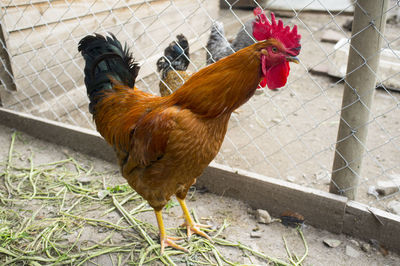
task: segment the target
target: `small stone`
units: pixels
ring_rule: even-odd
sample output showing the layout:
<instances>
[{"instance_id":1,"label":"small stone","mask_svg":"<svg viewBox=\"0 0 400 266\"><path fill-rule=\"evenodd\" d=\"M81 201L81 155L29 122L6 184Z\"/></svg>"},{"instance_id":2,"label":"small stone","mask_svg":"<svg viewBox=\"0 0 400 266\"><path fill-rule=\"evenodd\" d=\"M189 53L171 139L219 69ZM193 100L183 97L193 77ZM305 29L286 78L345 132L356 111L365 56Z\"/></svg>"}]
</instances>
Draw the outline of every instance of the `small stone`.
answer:
<instances>
[{"instance_id":1,"label":"small stone","mask_svg":"<svg viewBox=\"0 0 400 266\"><path fill-rule=\"evenodd\" d=\"M275 118L270 121L276 124L279 124L282 120L278 118Z\"/></svg>"},{"instance_id":2,"label":"small stone","mask_svg":"<svg viewBox=\"0 0 400 266\"><path fill-rule=\"evenodd\" d=\"M359 257L360 253L359 252L349 245L347 245L346 248L346 255L349 255L347 256L355 258Z\"/></svg>"},{"instance_id":3,"label":"small stone","mask_svg":"<svg viewBox=\"0 0 400 266\"><path fill-rule=\"evenodd\" d=\"M370 195L375 196L373 197L378 197L379 195L380 194L376 191L376 187L374 186L369 186L367 194Z\"/></svg>"},{"instance_id":4,"label":"small stone","mask_svg":"<svg viewBox=\"0 0 400 266\"><path fill-rule=\"evenodd\" d=\"M296 181L296 177L294 176L287 176L287 180L290 182L295 182Z\"/></svg>"},{"instance_id":5,"label":"small stone","mask_svg":"<svg viewBox=\"0 0 400 266\"><path fill-rule=\"evenodd\" d=\"M254 232L256 232L260 230L260 227L259 229L258 224L256 227L251 230Z\"/></svg>"},{"instance_id":6,"label":"small stone","mask_svg":"<svg viewBox=\"0 0 400 266\"><path fill-rule=\"evenodd\" d=\"M387 205L388 210L392 213L398 215L400 215L400 201L395 200L391 200L393 201L390 201Z\"/></svg>"},{"instance_id":7,"label":"small stone","mask_svg":"<svg viewBox=\"0 0 400 266\"><path fill-rule=\"evenodd\" d=\"M323 243L327 246L333 248L334 248L338 247L341 243L341 241L334 239L327 239L323 240Z\"/></svg>"},{"instance_id":8,"label":"small stone","mask_svg":"<svg viewBox=\"0 0 400 266\"><path fill-rule=\"evenodd\" d=\"M331 30L325 30L321 39L322 42L336 43L345 36L341 33L337 31Z\"/></svg>"},{"instance_id":9,"label":"small stone","mask_svg":"<svg viewBox=\"0 0 400 266\"><path fill-rule=\"evenodd\" d=\"M326 170L322 170L318 172L315 175L315 176L317 180L328 179L330 180L331 176L330 178L330 172Z\"/></svg>"},{"instance_id":10,"label":"small stone","mask_svg":"<svg viewBox=\"0 0 400 266\"><path fill-rule=\"evenodd\" d=\"M98 192L98 198L101 200L105 198L107 196L108 196L110 192L107 190L101 190L99 191Z\"/></svg>"},{"instance_id":11,"label":"small stone","mask_svg":"<svg viewBox=\"0 0 400 266\"><path fill-rule=\"evenodd\" d=\"M269 214L266 210L257 209L255 216L256 215L257 222L260 223L268 224L271 223L272 220L270 215Z\"/></svg>"},{"instance_id":12,"label":"small stone","mask_svg":"<svg viewBox=\"0 0 400 266\"><path fill-rule=\"evenodd\" d=\"M88 184L92 181L91 180L88 176L80 176L82 177L78 177L77 180L79 183L84 184L82 185Z\"/></svg>"},{"instance_id":13,"label":"small stone","mask_svg":"<svg viewBox=\"0 0 400 266\"><path fill-rule=\"evenodd\" d=\"M317 183L328 184L330 184L331 179L331 175L329 171L325 170L320 170L322 171L317 172L315 175Z\"/></svg>"},{"instance_id":14,"label":"small stone","mask_svg":"<svg viewBox=\"0 0 400 266\"><path fill-rule=\"evenodd\" d=\"M395 193L399 191L399 184L393 180L394 181L378 181L377 183L377 187L376 191L381 195L389 195Z\"/></svg>"},{"instance_id":15,"label":"small stone","mask_svg":"<svg viewBox=\"0 0 400 266\"><path fill-rule=\"evenodd\" d=\"M367 243L363 243L361 246L361 249L365 252L369 253L371 250L371 245Z\"/></svg>"},{"instance_id":16,"label":"small stone","mask_svg":"<svg viewBox=\"0 0 400 266\"><path fill-rule=\"evenodd\" d=\"M361 246L360 245L358 241L352 239L352 240L349 241L350 243L357 247Z\"/></svg>"},{"instance_id":17,"label":"small stone","mask_svg":"<svg viewBox=\"0 0 400 266\"><path fill-rule=\"evenodd\" d=\"M250 233L250 237L253 238L261 238L262 235L260 231L253 231Z\"/></svg>"}]
</instances>

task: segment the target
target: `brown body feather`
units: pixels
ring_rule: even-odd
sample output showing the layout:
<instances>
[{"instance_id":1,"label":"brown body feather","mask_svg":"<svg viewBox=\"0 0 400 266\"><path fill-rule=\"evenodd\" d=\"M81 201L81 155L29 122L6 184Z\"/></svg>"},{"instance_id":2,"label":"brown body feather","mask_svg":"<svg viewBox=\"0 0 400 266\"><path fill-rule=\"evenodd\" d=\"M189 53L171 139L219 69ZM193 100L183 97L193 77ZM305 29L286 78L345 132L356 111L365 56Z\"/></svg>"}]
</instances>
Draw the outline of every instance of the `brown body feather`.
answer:
<instances>
[{"instance_id":1,"label":"brown body feather","mask_svg":"<svg viewBox=\"0 0 400 266\"><path fill-rule=\"evenodd\" d=\"M264 41L248 47L201 70L189 78L183 86L174 93L165 97L157 97L123 85L114 80L114 90L106 92L96 105L94 118L99 132L115 149L118 156L122 174L133 188L148 201L155 210L160 210L168 201L172 195L176 194L179 198L184 199L190 186L194 183L197 178L218 153L224 138L231 113L250 98L254 93L261 78L260 61L260 48L266 45Z\"/></svg>"}]
</instances>

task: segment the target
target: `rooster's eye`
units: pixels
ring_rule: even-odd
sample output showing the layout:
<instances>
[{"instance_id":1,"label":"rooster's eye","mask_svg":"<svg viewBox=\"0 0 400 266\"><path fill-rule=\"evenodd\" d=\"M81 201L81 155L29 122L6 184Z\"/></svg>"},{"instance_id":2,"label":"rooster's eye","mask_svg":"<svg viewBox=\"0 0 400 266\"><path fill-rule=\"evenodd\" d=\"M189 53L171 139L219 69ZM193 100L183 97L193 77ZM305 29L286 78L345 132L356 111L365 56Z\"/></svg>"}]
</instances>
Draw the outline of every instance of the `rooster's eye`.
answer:
<instances>
[{"instance_id":1,"label":"rooster's eye","mask_svg":"<svg viewBox=\"0 0 400 266\"><path fill-rule=\"evenodd\" d=\"M275 47L271 47L273 48L271 49L273 53L277 53L278 51L279 50Z\"/></svg>"}]
</instances>

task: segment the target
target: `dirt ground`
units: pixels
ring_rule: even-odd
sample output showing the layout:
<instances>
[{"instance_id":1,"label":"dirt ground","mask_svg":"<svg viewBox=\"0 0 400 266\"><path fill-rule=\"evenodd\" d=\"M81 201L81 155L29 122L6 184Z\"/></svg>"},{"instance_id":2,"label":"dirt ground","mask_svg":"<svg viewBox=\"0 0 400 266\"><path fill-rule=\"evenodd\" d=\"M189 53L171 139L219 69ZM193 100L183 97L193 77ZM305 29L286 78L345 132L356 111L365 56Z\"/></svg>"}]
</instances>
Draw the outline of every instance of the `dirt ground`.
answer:
<instances>
[{"instance_id":1,"label":"dirt ground","mask_svg":"<svg viewBox=\"0 0 400 266\"><path fill-rule=\"evenodd\" d=\"M113 206L111 196L129 195L133 193L129 188L124 192L111 192L100 201L97 196L102 186L121 189L126 188L124 179L119 176L116 165L72 151L68 148L41 141L22 133L18 133L12 146L12 157L8 156L13 134L12 129L0 125L0 150L1 183L0 236L3 242L0 246L0 262L14 265L33 263L33 257L53 258L63 250L65 243L70 249L68 255L72 256L79 252L86 254L67 264L77 265L81 261L88 265L110 265L137 264L143 253L133 251L148 246L139 233L122 219L121 212L114 210L105 214L105 211ZM202 222L212 224L215 230L209 233L213 237L225 221L230 225L222 231L218 238L246 246L250 249L289 263L283 238L290 250L300 258L305 252L305 247L297 230L283 225L277 222L268 225L257 223L253 211L244 203L231 198L219 197L212 194L191 191L188 202L189 208L194 209ZM308 226L306 221L302 229L309 251L302 265L400 265L400 256L391 252L384 254L373 247L366 253L359 248L366 243L344 235L337 235ZM242 248L223 245L216 240L214 244L216 251L211 252L210 261L217 266L217 262L212 254L217 251L223 258L240 265L267 265L267 260ZM147 205L138 206L140 199L130 199L123 207L129 211L142 208L140 212L133 215L145 229L153 241L157 243L157 229L154 214ZM176 204L169 204L170 208L164 212L165 223L172 235L182 234L183 230L173 229L181 223L181 210ZM36 166L64 160L69 158L75 159L67 163L63 163L52 170L57 171L57 175L36 175ZM178 265L198 265L190 261L201 258L200 253L193 252L189 254L170 254L170 258ZM37 186L36 195L29 197L33 190L28 180L21 181L22 176L11 172L12 167L22 172L24 166ZM11 196L7 196L5 180L8 173L13 187L21 182L21 199L14 189ZM37 244L37 250L24 257L15 258L4 251L9 249L15 254L29 249L31 241ZM326 239L335 239L342 242L337 248L329 248L322 243ZM356 257L346 255L346 250L350 247L356 250ZM73 183L68 183L67 175L76 170ZM250 234L256 230L261 238L251 238ZM162 264L158 259L148 263L149 266ZM64 180L60 183L53 183L55 179ZM78 194L77 190L84 191L85 195ZM25 235L21 234L21 228L25 228ZM94 194L86 191L97 189ZM193 243L202 239L195 237ZM93 254L90 247L97 248ZM99 218L103 222L94 222ZM41 190L47 191L48 197ZM123 228L116 229L117 224ZM221 260L221 265L227 264ZM64 190L65 196L61 197Z\"/></svg>"}]
</instances>

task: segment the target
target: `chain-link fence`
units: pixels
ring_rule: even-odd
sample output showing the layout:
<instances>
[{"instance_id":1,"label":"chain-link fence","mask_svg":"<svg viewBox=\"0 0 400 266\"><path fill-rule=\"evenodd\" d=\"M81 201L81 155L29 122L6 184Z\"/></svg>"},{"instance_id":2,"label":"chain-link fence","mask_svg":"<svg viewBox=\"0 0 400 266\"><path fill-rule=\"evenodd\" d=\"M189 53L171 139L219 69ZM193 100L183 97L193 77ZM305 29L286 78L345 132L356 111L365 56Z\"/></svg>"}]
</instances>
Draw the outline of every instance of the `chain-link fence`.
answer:
<instances>
[{"instance_id":1,"label":"chain-link fence","mask_svg":"<svg viewBox=\"0 0 400 266\"><path fill-rule=\"evenodd\" d=\"M302 39L301 64L293 66L286 86L277 92L263 89L232 116L227 135L216 161L237 168L241 168L277 178L327 191L330 183L336 144L353 137L361 144L363 161L361 171L351 168L352 161L348 161L339 153L345 161L343 168L348 168L360 179L354 186L339 189L345 191L356 187L358 194L356 200L394 212L396 204L400 205L400 119L400 2L391 0L376 18L364 10L364 14L370 21L369 26L351 34L354 10L361 7L357 1L224 1L186 0L166 1L162 0L80 1L57 0L51 1L2 0L0 18L2 31L1 42L1 82L0 93L2 105L7 108L70 124L95 129L88 109L88 101L83 81L83 59L77 50L78 41L87 34L112 32L120 41L128 44L135 58L141 64L137 87L158 95L161 76L157 71L156 62L163 54L164 49L181 33L189 40L190 56L189 74L195 72L206 65L206 56L213 54L206 46L213 23L217 20L224 24L225 45L233 40L241 29L249 30L245 27L254 17L252 9L258 6L269 12L273 10L276 16L286 24L298 26ZM363 102L363 95L358 94L357 88L353 91L358 98L344 106L343 109L358 103L366 107L367 121L358 127L368 127L369 133L365 143L354 134L337 140L338 128L341 120L343 88L346 84L352 88L346 78L346 67L352 38L372 28L382 40L382 48L377 47L370 58L364 58L363 64L377 80L377 86L366 90L367 94L372 92L372 106ZM367 63L380 55L379 67L376 73ZM385 27L379 28L374 22L386 16ZM365 42L374 42L365 38Z\"/></svg>"}]
</instances>

